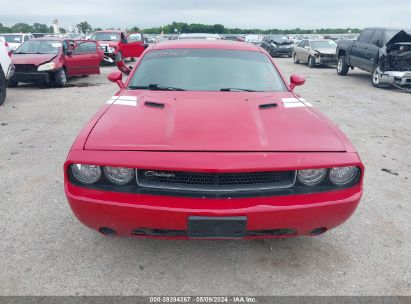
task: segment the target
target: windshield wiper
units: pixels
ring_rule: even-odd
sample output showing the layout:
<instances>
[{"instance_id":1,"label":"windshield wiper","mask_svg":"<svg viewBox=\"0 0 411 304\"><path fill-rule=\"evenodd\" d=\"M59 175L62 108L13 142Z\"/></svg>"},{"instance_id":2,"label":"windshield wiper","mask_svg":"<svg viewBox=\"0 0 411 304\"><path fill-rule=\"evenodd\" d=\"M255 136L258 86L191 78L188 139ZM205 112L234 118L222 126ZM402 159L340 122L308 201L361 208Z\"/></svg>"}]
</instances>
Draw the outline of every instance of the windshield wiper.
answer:
<instances>
[{"instance_id":1,"label":"windshield wiper","mask_svg":"<svg viewBox=\"0 0 411 304\"><path fill-rule=\"evenodd\" d=\"M185 91L185 89L175 87L167 86L156 84L150 84L147 86L129 86L128 89L135 90L142 89L153 90L176 91Z\"/></svg>"},{"instance_id":2,"label":"windshield wiper","mask_svg":"<svg viewBox=\"0 0 411 304\"><path fill-rule=\"evenodd\" d=\"M249 89L237 88L221 88L220 91L224 91L228 92L233 91L238 91L253 92L257 92L254 90Z\"/></svg>"}]
</instances>

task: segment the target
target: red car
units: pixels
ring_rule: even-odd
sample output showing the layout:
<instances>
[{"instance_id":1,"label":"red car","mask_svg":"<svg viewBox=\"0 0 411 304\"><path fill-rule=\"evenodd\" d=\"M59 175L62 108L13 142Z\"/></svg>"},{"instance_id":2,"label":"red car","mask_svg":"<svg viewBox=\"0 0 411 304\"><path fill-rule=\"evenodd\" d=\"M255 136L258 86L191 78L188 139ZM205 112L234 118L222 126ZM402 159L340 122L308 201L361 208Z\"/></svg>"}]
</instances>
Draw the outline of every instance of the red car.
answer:
<instances>
[{"instance_id":1,"label":"red car","mask_svg":"<svg viewBox=\"0 0 411 304\"><path fill-rule=\"evenodd\" d=\"M364 167L354 147L342 132L308 102L294 93L293 88L304 83L304 77L293 75L289 85L267 52L255 45L229 41L179 40L159 43L147 49L138 62L126 82L121 82L122 74L117 71L109 75L109 80L119 83L120 89L90 121L74 142L64 166L65 192L73 213L83 224L106 235L190 239L238 239L307 236L318 235L345 222L355 210L361 198Z\"/></svg>"},{"instance_id":2,"label":"red car","mask_svg":"<svg viewBox=\"0 0 411 304\"><path fill-rule=\"evenodd\" d=\"M106 30L104 31L98 31L93 33L90 37L91 40L96 40L104 51L105 59L106 61L111 62L118 61L117 56L119 56L121 60L124 58L131 58L133 61L135 57L138 57L142 54L146 47L142 33L136 33L128 34L124 32L117 30Z\"/></svg>"},{"instance_id":3,"label":"red car","mask_svg":"<svg viewBox=\"0 0 411 304\"><path fill-rule=\"evenodd\" d=\"M95 74L100 74L99 65L103 58L103 52L98 46L96 41L87 41L63 39L52 37L47 37L25 41L12 55L11 60L15 67L15 74L9 79L8 86L13 87L18 86L19 82L28 83L52 83L59 87L63 87L66 83L69 76L85 76Z\"/></svg>"}]
</instances>

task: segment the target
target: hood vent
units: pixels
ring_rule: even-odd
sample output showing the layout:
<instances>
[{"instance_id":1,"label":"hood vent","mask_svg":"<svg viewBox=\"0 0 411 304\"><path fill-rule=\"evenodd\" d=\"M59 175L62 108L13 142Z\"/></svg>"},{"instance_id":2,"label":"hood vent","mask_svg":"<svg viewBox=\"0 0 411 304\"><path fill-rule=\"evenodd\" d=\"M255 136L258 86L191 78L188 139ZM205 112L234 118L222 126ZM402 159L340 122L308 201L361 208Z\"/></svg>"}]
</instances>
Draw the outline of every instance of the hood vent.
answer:
<instances>
[{"instance_id":1,"label":"hood vent","mask_svg":"<svg viewBox=\"0 0 411 304\"><path fill-rule=\"evenodd\" d=\"M275 108L277 107L277 103L271 103L267 104L263 104L259 105L259 109L266 109Z\"/></svg>"},{"instance_id":2,"label":"hood vent","mask_svg":"<svg viewBox=\"0 0 411 304\"><path fill-rule=\"evenodd\" d=\"M155 108L159 108L161 109L165 107L165 104L161 103L153 102L146 101L144 104L146 105L144 106Z\"/></svg>"}]
</instances>

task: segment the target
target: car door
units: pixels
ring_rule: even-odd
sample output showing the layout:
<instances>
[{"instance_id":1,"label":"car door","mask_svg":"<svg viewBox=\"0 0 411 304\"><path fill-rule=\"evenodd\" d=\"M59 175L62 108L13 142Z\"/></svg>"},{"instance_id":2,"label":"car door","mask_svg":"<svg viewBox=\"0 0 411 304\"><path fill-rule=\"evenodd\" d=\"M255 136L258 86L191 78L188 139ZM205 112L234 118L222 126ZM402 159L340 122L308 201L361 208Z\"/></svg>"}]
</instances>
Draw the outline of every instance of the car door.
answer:
<instances>
[{"instance_id":1,"label":"car door","mask_svg":"<svg viewBox=\"0 0 411 304\"><path fill-rule=\"evenodd\" d=\"M367 48L366 51L366 59L364 69L365 69L370 72L373 72L376 66L379 61L379 57L380 49L383 45L384 39L384 31L381 29L377 29L371 38Z\"/></svg>"},{"instance_id":2,"label":"car door","mask_svg":"<svg viewBox=\"0 0 411 304\"><path fill-rule=\"evenodd\" d=\"M302 56L303 46L305 42L305 40L302 40L295 48L295 53L296 59L301 61L302 60Z\"/></svg>"},{"instance_id":3,"label":"car door","mask_svg":"<svg viewBox=\"0 0 411 304\"><path fill-rule=\"evenodd\" d=\"M301 48L301 52L300 55L301 61L306 62L308 62L309 52L309 42L308 40L304 40L304 42Z\"/></svg>"},{"instance_id":4,"label":"car door","mask_svg":"<svg viewBox=\"0 0 411 304\"><path fill-rule=\"evenodd\" d=\"M269 51L271 44L271 36L267 36L265 37L264 46L264 50L265 48L268 52Z\"/></svg>"},{"instance_id":5,"label":"car door","mask_svg":"<svg viewBox=\"0 0 411 304\"><path fill-rule=\"evenodd\" d=\"M70 49L64 56L65 64L67 71L70 76L81 75L100 74L100 68L99 68L103 55L101 50L98 46L96 41L85 40L83 41L76 41L74 47Z\"/></svg>"},{"instance_id":6,"label":"car door","mask_svg":"<svg viewBox=\"0 0 411 304\"><path fill-rule=\"evenodd\" d=\"M375 32L375 30L373 29L365 29L362 33L358 40L359 41L355 41L352 47L351 51L350 60L350 64L361 69L365 69L367 65L367 56L369 44L371 38Z\"/></svg>"}]
</instances>

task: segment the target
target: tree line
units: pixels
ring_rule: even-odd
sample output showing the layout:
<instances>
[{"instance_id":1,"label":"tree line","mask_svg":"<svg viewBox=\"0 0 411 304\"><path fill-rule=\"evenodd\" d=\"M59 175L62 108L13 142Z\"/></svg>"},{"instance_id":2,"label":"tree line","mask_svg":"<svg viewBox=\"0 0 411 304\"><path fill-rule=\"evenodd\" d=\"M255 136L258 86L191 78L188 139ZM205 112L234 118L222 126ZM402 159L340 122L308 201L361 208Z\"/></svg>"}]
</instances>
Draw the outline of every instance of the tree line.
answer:
<instances>
[{"instance_id":1,"label":"tree line","mask_svg":"<svg viewBox=\"0 0 411 304\"><path fill-rule=\"evenodd\" d=\"M256 29L228 28L221 24L217 24L209 25L207 24L193 23L174 22L165 26L142 29L137 26L127 29L128 32L141 32L147 34L158 34L162 33L166 34L181 33L203 33L226 34L334 34L355 33L359 33L361 30L357 28L331 28L309 29L293 28L295 29L266 29L268 30ZM4 33L8 32L15 33L21 32L26 33L30 32L35 33L53 33L53 27L45 24L37 23L31 25L24 23L17 23L12 26L8 27L0 23L0 33ZM89 33L98 30L102 30L102 28L93 28L87 21L83 21L76 25L80 33ZM60 27L60 33L66 33L66 29Z\"/></svg>"}]
</instances>

